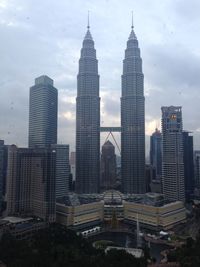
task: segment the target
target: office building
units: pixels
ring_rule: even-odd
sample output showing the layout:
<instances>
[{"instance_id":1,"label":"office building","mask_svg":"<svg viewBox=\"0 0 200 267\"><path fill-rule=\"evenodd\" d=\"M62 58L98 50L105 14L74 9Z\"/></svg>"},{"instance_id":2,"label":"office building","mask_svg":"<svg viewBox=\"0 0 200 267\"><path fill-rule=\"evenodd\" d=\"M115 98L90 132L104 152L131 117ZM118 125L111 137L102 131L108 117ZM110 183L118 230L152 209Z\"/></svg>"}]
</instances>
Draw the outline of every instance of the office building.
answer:
<instances>
[{"instance_id":1,"label":"office building","mask_svg":"<svg viewBox=\"0 0 200 267\"><path fill-rule=\"evenodd\" d=\"M184 162L183 149L182 116L182 110L180 106L171 106L167 107L161 107L162 113L162 149L163 153L162 170L162 189L164 194L166 198L172 201L178 200L183 201L185 200L185 195L184 172Z\"/></svg>"},{"instance_id":2,"label":"office building","mask_svg":"<svg viewBox=\"0 0 200 267\"><path fill-rule=\"evenodd\" d=\"M195 152L194 150L194 166L195 182L195 187L200 190L200 150L196 150Z\"/></svg>"},{"instance_id":3,"label":"office building","mask_svg":"<svg viewBox=\"0 0 200 267\"><path fill-rule=\"evenodd\" d=\"M122 87L121 106L121 155L122 189L124 193L145 193L145 122L144 99L144 76L142 70L142 60L140 54L140 50L138 46L138 41L132 25L132 29L127 43L127 47L125 51L125 58L123 62Z\"/></svg>"},{"instance_id":4,"label":"office building","mask_svg":"<svg viewBox=\"0 0 200 267\"><path fill-rule=\"evenodd\" d=\"M154 170L153 180L161 180L162 170L162 136L160 131L156 128L155 132L154 132L150 138L150 163Z\"/></svg>"},{"instance_id":5,"label":"office building","mask_svg":"<svg viewBox=\"0 0 200 267\"><path fill-rule=\"evenodd\" d=\"M116 159L115 148L113 144L108 140L109 141L106 141L102 147L101 160L101 174L100 185L101 191L109 190L110 189L114 189L116 186L116 175L117 177L116 168Z\"/></svg>"},{"instance_id":6,"label":"office building","mask_svg":"<svg viewBox=\"0 0 200 267\"><path fill-rule=\"evenodd\" d=\"M155 171L153 167L151 166L153 165L147 164L145 166L145 178L146 192L151 192L151 184L153 180L155 173Z\"/></svg>"},{"instance_id":7,"label":"office building","mask_svg":"<svg viewBox=\"0 0 200 267\"><path fill-rule=\"evenodd\" d=\"M56 198L65 196L68 194L69 190L69 176L70 172L69 159L69 145L59 144L55 145L50 146L56 151Z\"/></svg>"},{"instance_id":8,"label":"office building","mask_svg":"<svg viewBox=\"0 0 200 267\"><path fill-rule=\"evenodd\" d=\"M54 149L48 148L41 149L37 148L38 149L19 148L14 145L8 147L8 158L7 181L7 214L10 215L19 215L17 216L26 215L35 216L40 218L47 222L55 222L55 185L56 163L56 153Z\"/></svg>"},{"instance_id":9,"label":"office building","mask_svg":"<svg viewBox=\"0 0 200 267\"><path fill-rule=\"evenodd\" d=\"M79 62L79 70L77 78L77 87L76 110L76 183L75 185L77 193L94 193L99 191L100 162L100 107L99 86L98 63L96 56L96 51L94 47L94 42L90 32L89 25L84 39Z\"/></svg>"},{"instance_id":10,"label":"office building","mask_svg":"<svg viewBox=\"0 0 200 267\"><path fill-rule=\"evenodd\" d=\"M57 90L53 85L53 80L47 76L43 75L35 79L35 85L30 88L29 109L29 138L28 142L30 148L38 147L39 148L43 148L48 146L52 144L57 144L57 110L58 94Z\"/></svg>"},{"instance_id":11,"label":"office building","mask_svg":"<svg viewBox=\"0 0 200 267\"><path fill-rule=\"evenodd\" d=\"M184 164L184 169L185 187L185 196L188 201L194 193L194 168L193 149L193 136L191 136L189 132L184 131L183 134L183 138Z\"/></svg>"},{"instance_id":12,"label":"office building","mask_svg":"<svg viewBox=\"0 0 200 267\"><path fill-rule=\"evenodd\" d=\"M76 173L76 152L71 152L70 155L70 170L72 177L72 181L75 181Z\"/></svg>"}]
</instances>

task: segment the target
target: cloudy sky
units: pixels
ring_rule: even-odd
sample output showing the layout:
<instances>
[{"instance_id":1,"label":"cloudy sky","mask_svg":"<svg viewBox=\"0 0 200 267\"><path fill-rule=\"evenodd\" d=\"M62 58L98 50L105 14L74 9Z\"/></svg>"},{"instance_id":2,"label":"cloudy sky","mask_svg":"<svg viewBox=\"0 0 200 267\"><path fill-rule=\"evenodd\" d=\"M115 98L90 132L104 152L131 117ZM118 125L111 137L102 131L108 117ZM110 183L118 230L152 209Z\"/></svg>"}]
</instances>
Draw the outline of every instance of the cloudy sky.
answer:
<instances>
[{"instance_id":1,"label":"cloudy sky","mask_svg":"<svg viewBox=\"0 0 200 267\"><path fill-rule=\"evenodd\" d=\"M59 91L59 120L58 143L69 143L73 151L75 147L75 113L76 79L81 46L86 30L88 9L90 13L91 31L95 42L99 64L101 105L101 126L116 126L120 124L120 105L122 62L127 41L131 28L131 13L133 9L135 30L141 51L145 81L146 121L146 133L147 139L146 146L147 152L149 146L148 137L156 127L160 128L161 105L181 105L183 109L183 119L184 129L193 132L195 148L200 150L200 18L199 14L200 6L200 0L167 0L163 1L157 0L72 0L0 0L0 139L4 139L7 144L15 143L20 146L27 146L28 132L28 113L29 87L33 85L36 77L45 74L54 79L55 86ZM102 134L101 138L103 142L107 136ZM118 141L119 136L115 135Z\"/></svg>"}]
</instances>

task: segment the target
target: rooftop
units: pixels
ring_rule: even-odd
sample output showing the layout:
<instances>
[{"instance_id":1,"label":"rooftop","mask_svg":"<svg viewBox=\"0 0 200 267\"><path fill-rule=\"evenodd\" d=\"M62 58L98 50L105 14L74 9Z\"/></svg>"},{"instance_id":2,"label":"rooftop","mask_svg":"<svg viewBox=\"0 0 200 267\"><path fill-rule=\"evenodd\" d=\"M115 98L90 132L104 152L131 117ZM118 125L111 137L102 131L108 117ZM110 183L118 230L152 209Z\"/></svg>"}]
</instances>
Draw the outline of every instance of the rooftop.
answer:
<instances>
[{"instance_id":1,"label":"rooftop","mask_svg":"<svg viewBox=\"0 0 200 267\"><path fill-rule=\"evenodd\" d=\"M165 199L163 194L156 193L136 194L122 194L121 192L114 190L108 190L110 191L106 191L101 194L85 194L79 195L75 193L72 193L64 197L61 197L56 200L57 203L62 204L68 206L78 206L84 204L88 204L90 203L103 201L105 205L119 205L123 204L123 201L130 202L147 205L152 206L160 207L167 204L171 203Z\"/></svg>"},{"instance_id":2,"label":"rooftop","mask_svg":"<svg viewBox=\"0 0 200 267\"><path fill-rule=\"evenodd\" d=\"M27 222L31 220L33 220L33 218L31 217L24 218L18 217L6 216L8 217L5 217L1 220L6 221L7 221L7 222L15 224L18 223Z\"/></svg>"}]
</instances>

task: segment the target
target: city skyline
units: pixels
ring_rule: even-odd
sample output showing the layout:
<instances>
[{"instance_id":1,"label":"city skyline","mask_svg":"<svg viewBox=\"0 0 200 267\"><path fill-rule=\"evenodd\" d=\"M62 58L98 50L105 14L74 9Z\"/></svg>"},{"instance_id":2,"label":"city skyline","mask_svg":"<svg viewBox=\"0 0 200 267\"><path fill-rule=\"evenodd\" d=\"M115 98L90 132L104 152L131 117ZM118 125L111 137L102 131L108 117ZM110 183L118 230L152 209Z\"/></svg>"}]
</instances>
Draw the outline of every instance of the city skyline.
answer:
<instances>
[{"instance_id":1,"label":"city skyline","mask_svg":"<svg viewBox=\"0 0 200 267\"><path fill-rule=\"evenodd\" d=\"M148 1L143 1L139 3L128 1L126 5L110 1L93 4L90 0L81 11L76 12L80 1L73 3L63 2L55 4L51 1L41 3L39 12L37 5L33 6L33 1L21 1L20 4L13 0L11 1L0 1L0 11L2 19L0 23L0 31L2 38L1 49L4 53L0 64L1 71L1 88L2 96L0 102L2 114L8 114L0 117L0 124L5 126L0 131L0 138L4 140L6 144L16 143L20 146L27 146L28 136L28 100L29 88L32 84L33 79L41 75L45 74L55 80L55 86L59 91L59 116L58 143L69 143L73 151L75 147L75 110L76 80L79 52L86 27L87 10L90 10L91 26L99 61L99 73L101 77L101 83L100 92L102 101L101 126L120 126L120 95L123 52L131 25L131 10L134 9L134 21L136 34L139 40L142 53L145 78L146 118L146 134L150 135L160 123L160 106L165 105L183 105L183 129L194 132L194 149L200 149L200 140L198 106L199 101L198 86L200 82L198 77L199 61L198 39L195 34L195 30L200 24L197 12L199 3L193 0L193 9L189 9L191 4L171 1L161 5L155 0L148 11L143 10ZM42 15L45 8L47 15L44 20ZM117 12L113 16L112 10L116 9L117 4ZM179 27L180 23L185 27ZM102 133L101 138L105 140ZM175 49L178 45L179 50Z\"/></svg>"}]
</instances>

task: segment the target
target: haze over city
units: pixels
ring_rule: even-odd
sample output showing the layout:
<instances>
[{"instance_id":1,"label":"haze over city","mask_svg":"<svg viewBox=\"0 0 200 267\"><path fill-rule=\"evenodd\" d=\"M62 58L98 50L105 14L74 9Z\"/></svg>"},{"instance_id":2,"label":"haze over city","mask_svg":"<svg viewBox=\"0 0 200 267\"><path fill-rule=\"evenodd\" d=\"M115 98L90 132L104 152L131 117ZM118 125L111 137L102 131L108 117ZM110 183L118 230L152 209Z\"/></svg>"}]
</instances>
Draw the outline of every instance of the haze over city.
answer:
<instances>
[{"instance_id":1,"label":"haze over city","mask_svg":"<svg viewBox=\"0 0 200 267\"><path fill-rule=\"evenodd\" d=\"M7 0L0 0L0 32L1 36L0 49L1 53L0 70L0 79L1 93L0 104L1 108L0 125L0 138L5 140L7 144L15 143L20 146L26 146L28 138L28 123L29 89L34 83L34 79L39 76L45 74L52 78L59 94L58 143L70 143L71 150L75 150L75 108L76 102L78 63L82 41L86 31L88 9L90 13L90 19L91 33L94 39L99 63L101 108L101 126L120 126L120 107L122 64L127 39L131 29L131 10L133 10L134 18L134 29L139 41L143 63L146 115L146 135L151 135L156 127L160 128L161 106L166 105L179 105L183 107L183 123L184 129L194 132L194 149L200 149L199 94L200 75L199 77L200 59L199 37L196 33L200 26L200 20L198 12L200 5L199 1L195 0L188 2L167 0L161 2L157 0L152 1L150 6L148 0L136 1L85 1L83 6L83 1L55 1ZM102 143L105 139L105 135L101 134Z\"/></svg>"}]
</instances>

